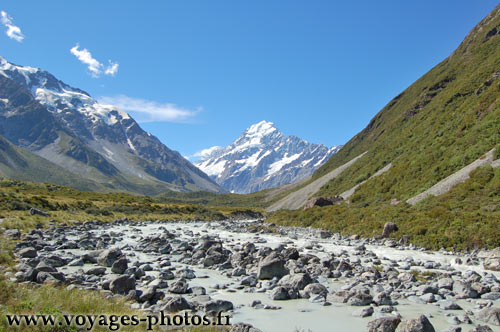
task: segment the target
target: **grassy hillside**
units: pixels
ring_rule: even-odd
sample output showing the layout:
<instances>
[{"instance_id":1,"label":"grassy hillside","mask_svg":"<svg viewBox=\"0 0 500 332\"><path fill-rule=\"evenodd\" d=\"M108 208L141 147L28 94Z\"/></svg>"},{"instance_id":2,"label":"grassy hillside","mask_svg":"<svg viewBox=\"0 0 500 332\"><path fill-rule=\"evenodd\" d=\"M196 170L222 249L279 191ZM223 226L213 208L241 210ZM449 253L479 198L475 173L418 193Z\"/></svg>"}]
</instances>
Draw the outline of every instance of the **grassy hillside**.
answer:
<instances>
[{"instance_id":1,"label":"grassy hillside","mask_svg":"<svg viewBox=\"0 0 500 332\"><path fill-rule=\"evenodd\" d=\"M388 172L361 185L350 199L351 204L344 203L333 207L315 208L306 211L278 212L272 216L271 221L289 224L314 225L348 233L358 232L369 237L378 232L386 221L395 221L402 225L397 235L410 234L415 242L435 248L456 246L462 248L480 246L500 246L500 215L498 211L499 170L486 167L476 172L473 178L444 195L428 199L412 207L403 202L423 191L472 162L494 147L498 147L495 159L500 156L500 5L471 31L455 52L387 104L370 122L367 127L352 139L313 175L313 181L366 151L365 155L339 176L322 187L314 196L331 196L340 194L365 180L389 163L394 164ZM389 203L394 200L402 201L396 207Z\"/></svg>"},{"instance_id":2,"label":"grassy hillside","mask_svg":"<svg viewBox=\"0 0 500 332\"><path fill-rule=\"evenodd\" d=\"M369 204L387 201L393 198L404 200L419 193L478 158L483 154L500 143L500 59L500 35L497 31L500 27L500 9L498 6L492 13L473 29L455 52L390 102L373 118L365 129L348 142L342 150L335 155L314 174L313 179L323 175L365 151L369 151L362 159L335 180L324 186L318 195L329 195L338 194L365 180L388 163L393 162L393 167L384 177L383 187L378 183L370 181L363 187L370 187L373 195L358 196L357 200Z\"/></svg>"},{"instance_id":3,"label":"grassy hillside","mask_svg":"<svg viewBox=\"0 0 500 332\"><path fill-rule=\"evenodd\" d=\"M57 165L24 149L11 144L8 140L0 136L0 176L8 177L20 180L35 180L45 182L57 183L63 185L69 185L78 187L84 190L105 190L105 187L72 173Z\"/></svg>"},{"instance_id":4,"label":"grassy hillside","mask_svg":"<svg viewBox=\"0 0 500 332\"><path fill-rule=\"evenodd\" d=\"M37 183L20 181L8 179L0 179L0 219L4 219L1 226L7 228L17 228L26 230L34 228L38 224L46 225L50 222L65 224L75 221L97 220L110 221L120 218L127 218L134 220L219 220L235 217L258 215L258 210L251 210L247 208L202 206L194 204L176 204L166 203L147 196L138 196L125 193L100 193L81 191L67 187L44 183ZM50 213L50 217L32 216L29 213L31 206Z\"/></svg>"}]
</instances>

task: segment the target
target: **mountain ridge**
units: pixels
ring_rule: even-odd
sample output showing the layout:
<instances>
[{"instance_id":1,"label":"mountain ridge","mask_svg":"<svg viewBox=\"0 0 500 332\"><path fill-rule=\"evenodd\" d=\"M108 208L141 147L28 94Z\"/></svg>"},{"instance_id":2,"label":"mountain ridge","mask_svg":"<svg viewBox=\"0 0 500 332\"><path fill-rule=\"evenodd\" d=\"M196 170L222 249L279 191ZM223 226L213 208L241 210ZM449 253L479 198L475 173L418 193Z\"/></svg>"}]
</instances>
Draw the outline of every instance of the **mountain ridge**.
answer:
<instances>
[{"instance_id":1,"label":"mountain ridge","mask_svg":"<svg viewBox=\"0 0 500 332\"><path fill-rule=\"evenodd\" d=\"M146 184L151 184L152 191L146 190L149 194L159 193L165 190L185 191L200 190L219 192L224 191L205 174L176 152L167 147L151 134L142 130L135 120L126 113L112 106L100 104L84 91L70 86L59 80L46 71L36 68L13 65L0 56L0 134L16 145L24 148L74 173L79 174L97 183L106 183L118 190L136 191L140 193L145 193Z\"/></svg>"},{"instance_id":2,"label":"mountain ridge","mask_svg":"<svg viewBox=\"0 0 500 332\"><path fill-rule=\"evenodd\" d=\"M226 147L212 147L204 150L204 154L195 164L224 188L232 192L243 193L248 193L276 187L301 180L309 176L332 155L338 151L341 146L335 146L328 148L322 144L313 144L294 135L286 136L277 129L272 122L262 121L247 128L236 140Z\"/></svg>"}]
</instances>

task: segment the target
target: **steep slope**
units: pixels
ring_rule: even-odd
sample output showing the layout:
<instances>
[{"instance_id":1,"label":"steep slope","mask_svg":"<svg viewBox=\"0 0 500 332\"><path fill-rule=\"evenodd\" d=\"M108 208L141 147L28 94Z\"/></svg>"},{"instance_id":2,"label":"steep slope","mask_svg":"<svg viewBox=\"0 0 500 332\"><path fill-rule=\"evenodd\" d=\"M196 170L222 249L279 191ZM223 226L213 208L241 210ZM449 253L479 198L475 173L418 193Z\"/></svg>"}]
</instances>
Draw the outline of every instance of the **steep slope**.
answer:
<instances>
[{"instance_id":1,"label":"steep slope","mask_svg":"<svg viewBox=\"0 0 500 332\"><path fill-rule=\"evenodd\" d=\"M210 176L224 188L232 192L241 193L249 193L298 181L309 176L335 153L339 150L341 146L335 146L329 149L322 144L312 144L293 135L286 137L270 122L262 121L249 127L232 144L225 148L215 147L208 149L208 153L195 163L199 168Z\"/></svg>"},{"instance_id":2,"label":"steep slope","mask_svg":"<svg viewBox=\"0 0 500 332\"><path fill-rule=\"evenodd\" d=\"M316 192L314 196L331 196L349 192L348 202L326 207L303 210L283 210L274 212L269 221L283 224L322 227L348 234L356 233L366 237L381 234L385 222L394 221L400 229L391 236L398 238L404 236L408 241L431 248L459 248L496 247L500 245L500 169L499 165L500 153L500 4L472 30L452 54L388 103L370 122L366 128L355 136L336 154L315 172L311 180L289 191L288 196L366 152L363 156Z\"/></svg>"},{"instance_id":3,"label":"steep slope","mask_svg":"<svg viewBox=\"0 0 500 332\"><path fill-rule=\"evenodd\" d=\"M393 166L382 176L364 183L351 198L352 202L361 205L379 204L393 200L404 201L422 192L480 157L500 142L500 55L500 16L498 7L472 30L455 52L387 104L370 122L367 127L353 138L336 154L313 174L314 181L366 151L366 155L339 176L323 186L316 196L338 195L362 182L391 162Z\"/></svg>"},{"instance_id":4,"label":"steep slope","mask_svg":"<svg viewBox=\"0 0 500 332\"><path fill-rule=\"evenodd\" d=\"M0 57L0 134L16 145L24 148L70 171L97 183L109 184L116 189L153 194L169 190L183 191L188 190L203 190L217 192L221 191L220 187L207 176L175 151L170 150L155 137L143 131L135 121L126 113L112 106L99 104L84 91L70 87L47 72L36 68L13 65Z\"/></svg>"},{"instance_id":5,"label":"steep slope","mask_svg":"<svg viewBox=\"0 0 500 332\"><path fill-rule=\"evenodd\" d=\"M46 182L77 187L91 191L103 191L107 189L74 173L72 173L57 165L22 148L16 146L0 135L0 176L21 180L27 180L41 182Z\"/></svg>"}]
</instances>

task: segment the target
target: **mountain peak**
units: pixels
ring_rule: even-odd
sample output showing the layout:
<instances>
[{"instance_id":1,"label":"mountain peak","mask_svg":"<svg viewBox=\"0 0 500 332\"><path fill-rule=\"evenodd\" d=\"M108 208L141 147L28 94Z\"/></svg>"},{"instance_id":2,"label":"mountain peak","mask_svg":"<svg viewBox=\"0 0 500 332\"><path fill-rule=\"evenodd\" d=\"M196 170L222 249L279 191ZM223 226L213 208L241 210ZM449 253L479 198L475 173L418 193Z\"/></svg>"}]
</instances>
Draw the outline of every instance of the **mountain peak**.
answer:
<instances>
[{"instance_id":1,"label":"mountain peak","mask_svg":"<svg viewBox=\"0 0 500 332\"><path fill-rule=\"evenodd\" d=\"M276 128L272 122L262 121L249 127L230 145L224 148L216 147L206 149L201 152L201 158L194 164L197 166L224 188L230 191L240 193L247 193L278 186L300 180L308 176L341 148L336 146L329 149L322 144L312 144L294 135L286 137Z\"/></svg>"},{"instance_id":2,"label":"mountain peak","mask_svg":"<svg viewBox=\"0 0 500 332\"><path fill-rule=\"evenodd\" d=\"M259 135L264 136L272 132L277 130L272 122L269 122L264 120L252 125L244 132L248 135Z\"/></svg>"}]
</instances>

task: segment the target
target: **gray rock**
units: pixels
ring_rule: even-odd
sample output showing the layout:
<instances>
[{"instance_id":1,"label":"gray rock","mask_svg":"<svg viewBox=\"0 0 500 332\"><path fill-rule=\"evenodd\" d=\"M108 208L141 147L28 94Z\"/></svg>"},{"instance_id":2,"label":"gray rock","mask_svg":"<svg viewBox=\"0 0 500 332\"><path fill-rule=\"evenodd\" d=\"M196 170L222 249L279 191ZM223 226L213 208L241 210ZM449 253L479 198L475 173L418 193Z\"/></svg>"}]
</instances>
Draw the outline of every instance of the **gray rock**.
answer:
<instances>
[{"instance_id":1,"label":"gray rock","mask_svg":"<svg viewBox=\"0 0 500 332\"><path fill-rule=\"evenodd\" d=\"M92 275L101 276L105 274L106 270L106 268L104 267L96 267L88 270L86 272L87 275Z\"/></svg>"},{"instance_id":2,"label":"gray rock","mask_svg":"<svg viewBox=\"0 0 500 332\"><path fill-rule=\"evenodd\" d=\"M491 300L494 301L500 299L500 292L489 292L491 293L486 293L482 295L481 294L481 299Z\"/></svg>"},{"instance_id":3,"label":"gray rock","mask_svg":"<svg viewBox=\"0 0 500 332\"><path fill-rule=\"evenodd\" d=\"M443 310L461 310L462 308L456 303L452 301L440 301L439 303L439 307Z\"/></svg>"},{"instance_id":4,"label":"gray rock","mask_svg":"<svg viewBox=\"0 0 500 332\"><path fill-rule=\"evenodd\" d=\"M178 312L183 310L192 309L193 307L184 297L180 296L176 296L168 301L162 309L164 311L171 313Z\"/></svg>"},{"instance_id":5,"label":"gray rock","mask_svg":"<svg viewBox=\"0 0 500 332\"><path fill-rule=\"evenodd\" d=\"M373 302L380 306L381 305L391 305L395 304L390 295L389 295L385 292L379 292L381 293L377 293L373 299Z\"/></svg>"},{"instance_id":6,"label":"gray rock","mask_svg":"<svg viewBox=\"0 0 500 332\"><path fill-rule=\"evenodd\" d=\"M55 272L39 272L36 277L37 284L38 283L57 283L64 282L65 280L65 276L61 273Z\"/></svg>"},{"instance_id":7,"label":"gray rock","mask_svg":"<svg viewBox=\"0 0 500 332\"><path fill-rule=\"evenodd\" d=\"M313 281L309 273L295 273L297 274L292 274L284 276L279 282L278 284L285 287L293 288L298 290L302 290L308 285L312 283Z\"/></svg>"},{"instance_id":8,"label":"gray rock","mask_svg":"<svg viewBox=\"0 0 500 332\"><path fill-rule=\"evenodd\" d=\"M479 311L476 316L478 320L479 320L486 323L498 326L500 326L500 308L498 307L486 307Z\"/></svg>"},{"instance_id":9,"label":"gray rock","mask_svg":"<svg viewBox=\"0 0 500 332\"><path fill-rule=\"evenodd\" d=\"M415 319L411 319L403 321L399 324L396 330L396 332L435 332L435 330L433 326L425 315L422 315Z\"/></svg>"},{"instance_id":10,"label":"gray rock","mask_svg":"<svg viewBox=\"0 0 500 332\"><path fill-rule=\"evenodd\" d=\"M218 299L216 300L212 300L203 304L204 311L207 312L212 311L217 312L233 310L234 307L232 302L225 300Z\"/></svg>"},{"instance_id":11,"label":"gray rock","mask_svg":"<svg viewBox=\"0 0 500 332\"><path fill-rule=\"evenodd\" d=\"M21 235L21 233L19 229L9 229L4 232L4 235L13 239L19 239Z\"/></svg>"},{"instance_id":12,"label":"gray rock","mask_svg":"<svg viewBox=\"0 0 500 332\"><path fill-rule=\"evenodd\" d=\"M113 293L125 295L129 293L129 291L134 290L135 290L136 285L136 281L135 277L126 275L121 275L111 280L109 287L110 289Z\"/></svg>"},{"instance_id":13,"label":"gray rock","mask_svg":"<svg viewBox=\"0 0 500 332\"><path fill-rule=\"evenodd\" d=\"M20 257L25 258L35 258L37 255L37 251L32 247L27 247L18 251L17 253Z\"/></svg>"},{"instance_id":14,"label":"gray rock","mask_svg":"<svg viewBox=\"0 0 500 332\"><path fill-rule=\"evenodd\" d=\"M387 237L392 233L398 230L398 228L396 224L392 222L388 222L386 223L385 223L382 235L382 237L386 238Z\"/></svg>"},{"instance_id":15,"label":"gray rock","mask_svg":"<svg viewBox=\"0 0 500 332\"><path fill-rule=\"evenodd\" d=\"M127 270L128 266L128 262L126 257L120 257L112 264L111 269L112 272L118 274L122 274Z\"/></svg>"},{"instance_id":16,"label":"gray rock","mask_svg":"<svg viewBox=\"0 0 500 332\"><path fill-rule=\"evenodd\" d=\"M189 287L187 281L184 279L182 278L172 283L168 289L169 292L176 294L187 294L188 292Z\"/></svg>"},{"instance_id":17,"label":"gray rock","mask_svg":"<svg viewBox=\"0 0 500 332\"><path fill-rule=\"evenodd\" d=\"M304 288L304 292L308 295L310 296L313 295L320 295L324 297L328 294L328 289L323 285L319 283L311 283Z\"/></svg>"},{"instance_id":18,"label":"gray rock","mask_svg":"<svg viewBox=\"0 0 500 332\"><path fill-rule=\"evenodd\" d=\"M229 332L263 332L249 324L243 323L237 323L233 325L230 327Z\"/></svg>"},{"instance_id":19,"label":"gray rock","mask_svg":"<svg viewBox=\"0 0 500 332\"><path fill-rule=\"evenodd\" d=\"M477 291L473 290L469 284L465 282L457 280L453 283L453 287L452 289L455 294L456 294L457 298L476 298L479 296L478 295Z\"/></svg>"},{"instance_id":20,"label":"gray rock","mask_svg":"<svg viewBox=\"0 0 500 332\"><path fill-rule=\"evenodd\" d=\"M488 326L484 325L479 325L469 331L470 332L495 332Z\"/></svg>"},{"instance_id":21,"label":"gray rock","mask_svg":"<svg viewBox=\"0 0 500 332\"><path fill-rule=\"evenodd\" d=\"M496 271L500 271L500 247L495 248L495 249L481 253L477 256L484 258L483 267L486 269Z\"/></svg>"},{"instance_id":22,"label":"gray rock","mask_svg":"<svg viewBox=\"0 0 500 332\"><path fill-rule=\"evenodd\" d=\"M111 248L113 249L107 249L102 251L97 258L97 261L99 265L108 267L112 267L116 260L122 256L123 256L123 254L120 249L116 248Z\"/></svg>"},{"instance_id":23,"label":"gray rock","mask_svg":"<svg viewBox=\"0 0 500 332\"><path fill-rule=\"evenodd\" d=\"M445 289L452 290L453 284L454 283L453 279L449 278L442 278L438 280L438 287L441 288Z\"/></svg>"},{"instance_id":24,"label":"gray rock","mask_svg":"<svg viewBox=\"0 0 500 332\"><path fill-rule=\"evenodd\" d=\"M31 208L29 211L30 215L38 215L46 217L50 216L51 215L41 210L35 208Z\"/></svg>"},{"instance_id":25,"label":"gray rock","mask_svg":"<svg viewBox=\"0 0 500 332\"><path fill-rule=\"evenodd\" d=\"M46 265L51 266L57 268L57 267L61 267L67 265L68 262L69 264L69 260L63 258L56 255L49 255L51 256L43 257L41 260L42 263L43 261Z\"/></svg>"},{"instance_id":26,"label":"gray rock","mask_svg":"<svg viewBox=\"0 0 500 332\"><path fill-rule=\"evenodd\" d=\"M366 306L372 303L373 299L371 295L359 292L355 294L347 300L347 304L348 304L352 306Z\"/></svg>"},{"instance_id":27,"label":"gray rock","mask_svg":"<svg viewBox=\"0 0 500 332\"><path fill-rule=\"evenodd\" d=\"M361 318L372 316L374 312L374 311L373 307L369 306L370 307L366 307L360 308L356 310L352 313L352 316L359 317L363 317Z\"/></svg>"},{"instance_id":28,"label":"gray rock","mask_svg":"<svg viewBox=\"0 0 500 332\"><path fill-rule=\"evenodd\" d=\"M290 272L285 267L285 261L282 259L275 256L271 254L262 260L261 261L258 266L258 279L262 280L271 279L275 277L280 278L288 274Z\"/></svg>"},{"instance_id":29,"label":"gray rock","mask_svg":"<svg viewBox=\"0 0 500 332\"><path fill-rule=\"evenodd\" d=\"M288 300L290 299L289 288L284 287L282 286L278 286L272 290L270 294L270 298L273 300Z\"/></svg>"},{"instance_id":30,"label":"gray rock","mask_svg":"<svg viewBox=\"0 0 500 332\"><path fill-rule=\"evenodd\" d=\"M395 332L397 327L401 321L402 320L398 317L383 317L370 321L367 326L368 328L368 332Z\"/></svg>"}]
</instances>

